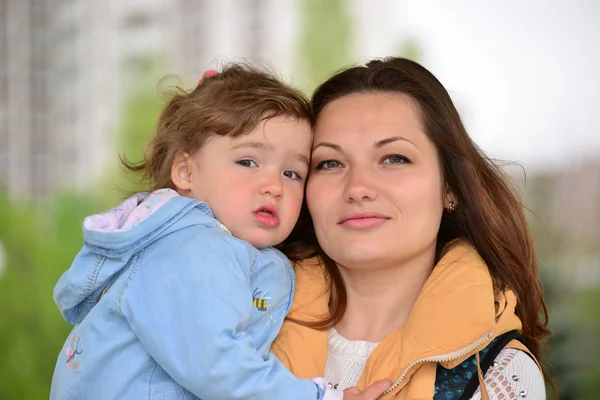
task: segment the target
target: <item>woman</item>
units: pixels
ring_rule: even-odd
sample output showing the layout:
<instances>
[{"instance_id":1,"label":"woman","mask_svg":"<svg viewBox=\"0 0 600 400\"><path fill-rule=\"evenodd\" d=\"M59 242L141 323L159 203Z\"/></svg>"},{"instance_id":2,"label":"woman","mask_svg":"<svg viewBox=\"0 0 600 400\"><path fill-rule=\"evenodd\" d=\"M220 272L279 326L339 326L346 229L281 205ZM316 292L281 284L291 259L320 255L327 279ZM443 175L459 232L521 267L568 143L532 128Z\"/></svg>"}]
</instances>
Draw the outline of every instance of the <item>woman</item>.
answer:
<instances>
[{"instance_id":1,"label":"woman","mask_svg":"<svg viewBox=\"0 0 600 400\"><path fill-rule=\"evenodd\" d=\"M506 399L545 399L544 379L537 361L548 334L547 317L535 254L520 202L504 180L503 172L481 153L468 135L444 86L424 67L406 59L392 58L342 70L320 86L313 95L315 137L306 199L313 226L306 230L315 234L318 258L298 264L295 304L273 350L296 375L305 377L325 375L332 386L365 388L380 379L390 378L394 383L382 398L419 399L443 398Z\"/></svg>"}]
</instances>

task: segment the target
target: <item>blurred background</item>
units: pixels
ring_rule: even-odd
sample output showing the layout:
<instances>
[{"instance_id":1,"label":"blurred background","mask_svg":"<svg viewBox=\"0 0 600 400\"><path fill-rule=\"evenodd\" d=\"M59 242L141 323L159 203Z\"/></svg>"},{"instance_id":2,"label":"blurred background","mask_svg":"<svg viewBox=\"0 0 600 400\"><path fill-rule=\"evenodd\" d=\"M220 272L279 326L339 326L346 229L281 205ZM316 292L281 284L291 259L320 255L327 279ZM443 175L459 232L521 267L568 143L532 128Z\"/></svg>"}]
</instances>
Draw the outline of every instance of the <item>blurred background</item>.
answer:
<instances>
[{"instance_id":1,"label":"blurred background","mask_svg":"<svg viewBox=\"0 0 600 400\"><path fill-rule=\"evenodd\" d=\"M70 328L62 319L52 300L52 288L81 246L81 223L84 216L113 206L136 183L119 168L119 152L137 160L151 133L164 98L160 96L158 81L167 74L177 74L176 84L192 87L204 71L232 60L256 62L276 69L285 80L309 93L334 70L374 57L404 56L421 62L439 78L452 95L472 137L488 155L502 161L524 198L540 261L553 336L549 360L562 399L600 399L600 193L600 2L593 0L543 0L488 2L465 0L0 0L0 399L47 399L55 361Z\"/></svg>"}]
</instances>

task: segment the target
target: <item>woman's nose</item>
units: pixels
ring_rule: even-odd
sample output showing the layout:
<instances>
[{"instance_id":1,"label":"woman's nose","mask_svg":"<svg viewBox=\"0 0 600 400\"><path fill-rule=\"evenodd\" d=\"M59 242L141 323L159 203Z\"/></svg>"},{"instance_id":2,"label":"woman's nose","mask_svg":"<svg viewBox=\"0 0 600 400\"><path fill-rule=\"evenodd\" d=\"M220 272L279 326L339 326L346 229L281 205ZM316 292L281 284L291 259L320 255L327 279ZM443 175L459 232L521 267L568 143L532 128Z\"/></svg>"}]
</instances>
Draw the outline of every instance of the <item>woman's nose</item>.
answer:
<instances>
[{"instance_id":1,"label":"woman's nose","mask_svg":"<svg viewBox=\"0 0 600 400\"><path fill-rule=\"evenodd\" d=\"M377 197L378 191L369 176L368 171L360 170L354 170L347 175L347 179L345 193L345 200L349 202L357 202L373 200Z\"/></svg>"}]
</instances>

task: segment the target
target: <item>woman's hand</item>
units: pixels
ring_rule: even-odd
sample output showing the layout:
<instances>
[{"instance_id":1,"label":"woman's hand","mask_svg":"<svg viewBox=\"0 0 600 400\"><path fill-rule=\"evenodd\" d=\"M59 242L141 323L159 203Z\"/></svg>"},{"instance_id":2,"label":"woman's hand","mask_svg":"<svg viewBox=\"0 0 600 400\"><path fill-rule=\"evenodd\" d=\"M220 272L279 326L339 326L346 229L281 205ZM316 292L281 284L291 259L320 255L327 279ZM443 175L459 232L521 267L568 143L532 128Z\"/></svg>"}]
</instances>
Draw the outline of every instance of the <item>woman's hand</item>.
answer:
<instances>
[{"instance_id":1,"label":"woman's hand","mask_svg":"<svg viewBox=\"0 0 600 400\"><path fill-rule=\"evenodd\" d=\"M344 400L375 400L381 396L388 388L392 386L392 381L387 379L379 381L362 391L355 387L344 390Z\"/></svg>"}]
</instances>

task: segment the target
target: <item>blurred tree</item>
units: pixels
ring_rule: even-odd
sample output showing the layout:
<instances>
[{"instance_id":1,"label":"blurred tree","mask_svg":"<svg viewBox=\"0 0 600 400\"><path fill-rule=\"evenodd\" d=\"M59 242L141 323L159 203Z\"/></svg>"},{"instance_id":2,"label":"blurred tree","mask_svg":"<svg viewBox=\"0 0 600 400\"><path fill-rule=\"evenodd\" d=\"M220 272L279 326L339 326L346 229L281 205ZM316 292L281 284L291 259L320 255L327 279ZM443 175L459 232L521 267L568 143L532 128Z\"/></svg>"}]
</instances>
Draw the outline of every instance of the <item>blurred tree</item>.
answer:
<instances>
[{"instance_id":1,"label":"blurred tree","mask_svg":"<svg viewBox=\"0 0 600 400\"><path fill-rule=\"evenodd\" d=\"M351 17L349 13L347 0L330 0L326 1L314 0L303 0L302 5L302 31L300 47L299 67L295 72L302 88L307 93L312 93L317 86L337 71L357 61L352 51L353 33ZM408 58L419 62L422 57L422 49L415 37L409 37L398 44L398 51L394 55Z\"/></svg>"},{"instance_id":2,"label":"blurred tree","mask_svg":"<svg viewBox=\"0 0 600 400\"><path fill-rule=\"evenodd\" d=\"M533 211L527 215L538 257L540 261L540 277L543 284L549 316L549 326L553 333L550 343L550 349L547 360L561 400L568 400L596 398L600 389L597 379L600 375L600 339L600 327L598 323L597 313L600 308L600 288L583 289L574 276L582 260L593 259L600 260L599 248L591 249L588 244L592 242L597 243L597 239L589 238L585 240L572 237L553 224L555 213L552 202L556 177L551 173L540 173L528 177L524 191L528 208ZM548 398L553 399L549 391Z\"/></svg>"},{"instance_id":3,"label":"blurred tree","mask_svg":"<svg viewBox=\"0 0 600 400\"><path fill-rule=\"evenodd\" d=\"M600 351L600 318L598 318L598 312L600 309L600 288L595 288L584 291L581 296L578 310L580 310L582 320L584 323L583 336L583 340L579 345L582 351L579 355L583 356L583 361L585 368L582 378L582 388L583 398L592 398L597 396L600 391ZM599 264L596 268L600 268Z\"/></svg>"},{"instance_id":4,"label":"blurred tree","mask_svg":"<svg viewBox=\"0 0 600 400\"><path fill-rule=\"evenodd\" d=\"M398 47L397 55L417 62L422 62L423 53L422 49L417 39L411 36L408 37L408 38L402 41Z\"/></svg>"},{"instance_id":5,"label":"blurred tree","mask_svg":"<svg viewBox=\"0 0 600 400\"><path fill-rule=\"evenodd\" d=\"M161 95L162 88L171 82L165 79L158 84L162 64L159 60L152 58L143 63L138 62L140 69L133 71L129 74L132 78L128 83L126 97L120 118L119 139L115 147L114 161L114 167L109 169L104 186L112 189L109 193L109 197L113 202L117 202L133 192L142 191L148 189L141 180L141 176L128 171L120 162L119 155L125 156L128 161L136 163L142 161L145 147L154 133L161 109L165 103Z\"/></svg>"},{"instance_id":6,"label":"blurred tree","mask_svg":"<svg viewBox=\"0 0 600 400\"><path fill-rule=\"evenodd\" d=\"M152 134L163 101L155 89L156 69L145 68L145 73L135 74L130 83L130 93L125 102L120 132L120 141L115 152L115 163L97 192L86 195L78 194L65 194L41 206L11 203L0 193L0 239L5 251L4 270L0 280L0 400L26 399L30 400L47 399L57 357L72 327L65 323L52 299L54 286L59 277L69 266L83 243L81 227L84 216L109 208L126 195L126 191L138 189L139 181L126 174L118 162L118 151L126 154L132 161L140 160L144 146ZM118 189L109 191L105 188Z\"/></svg>"},{"instance_id":7,"label":"blurred tree","mask_svg":"<svg viewBox=\"0 0 600 400\"><path fill-rule=\"evenodd\" d=\"M578 381L581 374L581 364L575 356L576 341L580 339L576 331L578 323L576 314L572 312L576 302L575 298L576 294L572 288L565 286L553 267L544 263L540 268L541 280L543 284L549 316L549 327L552 332L545 362L556 385L560 399L565 400L580 399L581 389ZM547 387L548 399L554 399L549 387Z\"/></svg>"},{"instance_id":8,"label":"blurred tree","mask_svg":"<svg viewBox=\"0 0 600 400\"><path fill-rule=\"evenodd\" d=\"M297 76L302 88L306 93L310 93L331 74L352 62L351 45L352 28L350 15L347 9L347 0L330 0L326 1L316 0L302 0L302 30L298 66L294 72Z\"/></svg>"},{"instance_id":9,"label":"blurred tree","mask_svg":"<svg viewBox=\"0 0 600 400\"><path fill-rule=\"evenodd\" d=\"M5 272L0 281L0 313L2 322L0 326L0 399L47 399L56 359L70 328L63 320L52 300L53 285L71 262L82 242L80 229L82 217L98 207L96 199L64 196L55 202L55 208L50 207L44 208L44 214L32 206L9 203L6 198L0 196L0 238L5 248Z\"/></svg>"}]
</instances>

